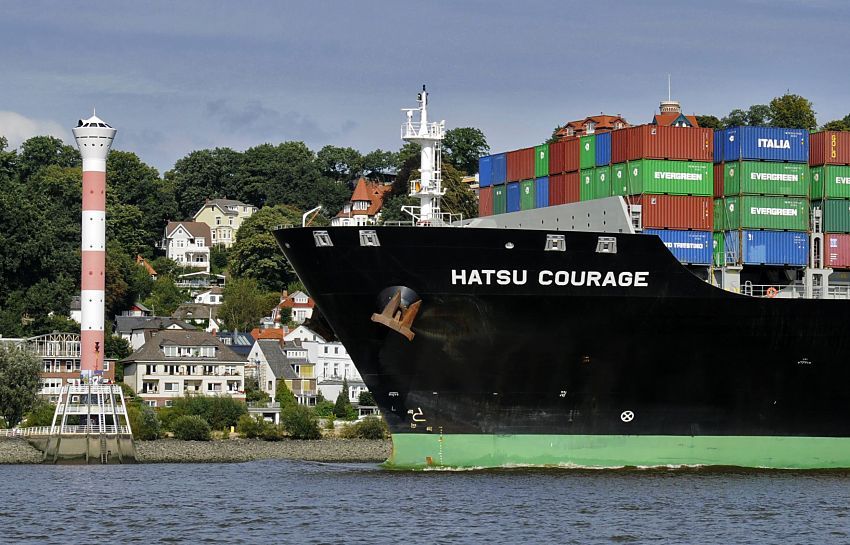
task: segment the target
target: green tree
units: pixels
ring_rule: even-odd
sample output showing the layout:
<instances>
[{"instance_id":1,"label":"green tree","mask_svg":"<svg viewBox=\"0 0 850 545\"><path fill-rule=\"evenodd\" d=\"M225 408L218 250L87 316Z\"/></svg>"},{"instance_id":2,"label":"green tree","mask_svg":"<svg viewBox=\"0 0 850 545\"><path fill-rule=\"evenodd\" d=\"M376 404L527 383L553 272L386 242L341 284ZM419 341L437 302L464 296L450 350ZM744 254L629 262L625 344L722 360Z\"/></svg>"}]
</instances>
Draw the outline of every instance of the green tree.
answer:
<instances>
[{"instance_id":1,"label":"green tree","mask_svg":"<svg viewBox=\"0 0 850 545\"><path fill-rule=\"evenodd\" d=\"M557 142L561 139L558 136L558 132L562 130L566 125L559 125L554 128L549 138L544 142L547 144L552 144Z\"/></svg>"},{"instance_id":2,"label":"green tree","mask_svg":"<svg viewBox=\"0 0 850 545\"><path fill-rule=\"evenodd\" d=\"M720 119L713 115L700 115L695 117L700 127L705 128L709 128L713 129L718 130L723 128L723 124Z\"/></svg>"},{"instance_id":3,"label":"green tree","mask_svg":"<svg viewBox=\"0 0 850 545\"><path fill-rule=\"evenodd\" d=\"M247 406L243 402L224 395L217 396L188 395L174 400L169 414L166 418L160 412L164 425L166 421L174 432L174 420L179 417L186 416L195 416L202 417L215 430L226 430L237 425L240 416L247 413Z\"/></svg>"},{"instance_id":4,"label":"green tree","mask_svg":"<svg viewBox=\"0 0 850 545\"><path fill-rule=\"evenodd\" d=\"M391 195L385 198L381 211L380 220L382 224L398 221L408 222L412 220L411 216L402 210L402 206L411 206L418 205L418 200L407 195Z\"/></svg>"},{"instance_id":5,"label":"green tree","mask_svg":"<svg viewBox=\"0 0 850 545\"><path fill-rule=\"evenodd\" d=\"M11 428L21 421L22 417L36 405L40 381L41 361L35 354L17 347L0 344L0 413Z\"/></svg>"},{"instance_id":6,"label":"green tree","mask_svg":"<svg viewBox=\"0 0 850 545\"><path fill-rule=\"evenodd\" d=\"M464 219L473 218L478 216L478 205L476 196L469 188L466 184L461 181L461 173L449 164L444 164L442 174L442 182L446 192L441 202L441 210L444 212L450 212L456 214L461 214Z\"/></svg>"},{"instance_id":7,"label":"green tree","mask_svg":"<svg viewBox=\"0 0 850 545\"><path fill-rule=\"evenodd\" d=\"M316 417L311 410L304 406L300 405L292 405L281 409L281 425L291 438L296 439L312 440L321 438L321 434Z\"/></svg>"},{"instance_id":8,"label":"green tree","mask_svg":"<svg viewBox=\"0 0 850 545\"><path fill-rule=\"evenodd\" d=\"M801 96L788 93L782 96L774 98L769 104L770 118L772 126L812 130L816 128L817 124L814 110L810 101Z\"/></svg>"},{"instance_id":9,"label":"green tree","mask_svg":"<svg viewBox=\"0 0 850 545\"><path fill-rule=\"evenodd\" d=\"M139 404L137 405L128 405L127 409L127 413L134 439L147 441L162 438L161 424L155 411L151 408L144 405Z\"/></svg>"},{"instance_id":10,"label":"green tree","mask_svg":"<svg viewBox=\"0 0 850 545\"><path fill-rule=\"evenodd\" d=\"M281 409L298 404L295 396L288 388L284 380L277 380L275 391L275 402L278 403Z\"/></svg>"},{"instance_id":11,"label":"green tree","mask_svg":"<svg viewBox=\"0 0 850 545\"><path fill-rule=\"evenodd\" d=\"M490 148L483 133L480 129L469 127L460 127L446 131L443 146L445 157L444 162L450 164L463 173L470 175L478 172L478 161L480 157L487 154Z\"/></svg>"},{"instance_id":12,"label":"green tree","mask_svg":"<svg viewBox=\"0 0 850 545\"><path fill-rule=\"evenodd\" d=\"M279 302L278 294L260 289L258 282L252 278L232 278L226 285L223 291L224 301L219 310L218 315L223 321L224 326L230 331L248 331L255 327L263 317L269 315L274 306Z\"/></svg>"},{"instance_id":13,"label":"green tree","mask_svg":"<svg viewBox=\"0 0 850 545\"><path fill-rule=\"evenodd\" d=\"M265 290L280 291L289 283L296 279L295 273L282 253L273 235L273 230L281 225L301 226L301 211L290 206L278 205L263 208L245 221L238 231L236 240L230 251L231 273L238 277L249 277L258 281L261 288Z\"/></svg>"},{"instance_id":14,"label":"green tree","mask_svg":"<svg viewBox=\"0 0 850 545\"><path fill-rule=\"evenodd\" d=\"M228 263L229 249L222 245L215 245L210 250L210 265L212 274L222 274L227 271Z\"/></svg>"},{"instance_id":15,"label":"green tree","mask_svg":"<svg viewBox=\"0 0 850 545\"><path fill-rule=\"evenodd\" d=\"M411 179L416 177L411 174L417 173L421 163L421 146L415 143L410 142L406 142L400 149L396 156L396 164L397 174L392 191L394 196L406 195L410 192L408 183Z\"/></svg>"},{"instance_id":16,"label":"green tree","mask_svg":"<svg viewBox=\"0 0 850 545\"><path fill-rule=\"evenodd\" d=\"M317 416L323 418L334 418L334 403L326 400L317 401L314 407L314 411Z\"/></svg>"},{"instance_id":17,"label":"green tree","mask_svg":"<svg viewBox=\"0 0 850 545\"><path fill-rule=\"evenodd\" d=\"M211 429L210 425L205 419L200 416L194 415L178 416L172 424L172 430L176 439L191 441L209 441L211 438Z\"/></svg>"},{"instance_id":18,"label":"green tree","mask_svg":"<svg viewBox=\"0 0 850 545\"><path fill-rule=\"evenodd\" d=\"M372 393L364 390L364 391L360 392L358 400L358 405L371 406L375 406L376 404L374 397Z\"/></svg>"},{"instance_id":19,"label":"green tree","mask_svg":"<svg viewBox=\"0 0 850 545\"><path fill-rule=\"evenodd\" d=\"M349 395L349 389L347 379L343 379L343 385L334 405L334 415L338 418L349 420L356 419L357 414L350 402Z\"/></svg>"},{"instance_id":20,"label":"green tree","mask_svg":"<svg viewBox=\"0 0 850 545\"><path fill-rule=\"evenodd\" d=\"M50 166L55 166L63 168L70 167L80 167L82 162L79 152L74 148L65 144L61 139L51 136L37 136L29 139L21 144L18 162L19 171L22 180L26 180L41 169Z\"/></svg>"},{"instance_id":21,"label":"green tree","mask_svg":"<svg viewBox=\"0 0 850 545\"><path fill-rule=\"evenodd\" d=\"M838 120L833 120L826 123L821 127L821 130L834 131L850 131L850 125L843 118Z\"/></svg>"},{"instance_id":22,"label":"green tree","mask_svg":"<svg viewBox=\"0 0 850 545\"><path fill-rule=\"evenodd\" d=\"M365 175L369 178L385 183L387 182L388 178L387 174L393 169L396 163L396 154L390 151L384 151L379 148L363 156L363 170Z\"/></svg>"},{"instance_id":23,"label":"green tree","mask_svg":"<svg viewBox=\"0 0 850 545\"><path fill-rule=\"evenodd\" d=\"M40 427L51 426L55 412L55 405L42 401L36 401L36 402L32 409L25 415L24 420L19 427Z\"/></svg>"},{"instance_id":24,"label":"green tree","mask_svg":"<svg viewBox=\"0 0 850 545\"><path fill-rule=\"evenodd\" d=\"M104 341L104 347L105 357L109 359L115 359L119 360L127 358L132 352L131 346L127 340L115 335L106 335Z\"/></svg>"},{"instance_id":25,"label":"green tree","mask_svg":"<svg viewBox=\"0 0 850 545\"><path fill-rule=\"evenodd\" d=\"M771 112L768 105L751 105L748 110L736 109L732 110L729 114L722 119L721 122L724 128L739 126L765 126L771 124Z\"/></svg>"},{"instance_id":26,"label":"green tree","mask_svg":"<svg viewBox=\"0 0 850 545\"><path fill-rule=\"evenodd\" d=\"M260 389L258 379L254 376L247 376L246 375L244 385L246 397L246 402L251 403L262 403L270 401L270 396L264 391Z\"/></svg>"},{"instance_id":27,"label":"green tree","mask_svg":"<svg viewBox=\"0 0 850 545\"><path fill-rule=\"evenodd\" d=\"M194 151L177 161L172 169L165 174L165 179L173 188L176 199L178 217L172 219L192 218L203 205L205 200L226 197L238 199L258 206L263 203L251 201L242 189L244 155L229 148L217 148Z\"/></svg>"},{"instance_id":28,"label":"green tree","mask_svg":"<svg viewBox=\"0 0 850 545\"><path fill-rule=\"evenodd\" d=\"M156 315L163 316L169 316L176 310L178 306L186 302L190 299L188 293L184 290L177 287L173 279L168 276L158 276L157 280L153 283L153 287L149 296L144 300L144 304L153 311Z\"/></svg>"},{"instance_id":29,"label":"green tree","mask_svg":"<svg viewBox=\"0 0 850 545\"><path fill-rule=\"evenodd\" d=\"M333 180L346 181L361 175L364 168L364 157L356 150L349 147L341 147L326 145L317 153L316 160L323 175Z\"/></svg>"}]
</instances>

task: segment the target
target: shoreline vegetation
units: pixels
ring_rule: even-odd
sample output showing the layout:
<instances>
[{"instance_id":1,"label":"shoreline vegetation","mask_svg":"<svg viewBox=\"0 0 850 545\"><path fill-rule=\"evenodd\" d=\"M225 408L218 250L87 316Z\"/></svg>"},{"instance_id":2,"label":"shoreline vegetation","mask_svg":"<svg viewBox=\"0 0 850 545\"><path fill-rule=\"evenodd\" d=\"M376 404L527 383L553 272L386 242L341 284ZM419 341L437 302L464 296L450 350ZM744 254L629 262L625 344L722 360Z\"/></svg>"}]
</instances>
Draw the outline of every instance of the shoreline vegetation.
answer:
<instances>
[{"instance_id":1,"label":"shoreline vegetation","mask_svg":"<svg viewBox=\"0 0 850 545\"><path fill-rule=\"evenodd\" d=\"M243 439L239 438L208 441L185 441L173 439L161 439L153 441L135 441L137 463L235 463L262 460L295 460L321 462L362 463L381 463L389 457L392 449L391 439L375 440L329 438L314 440L302 440L288 439L272 442L259 439ZM42 464L42 453L22 438L5 438L0 440L0 465L13 464Z\"/></svg>"}]
</instances>

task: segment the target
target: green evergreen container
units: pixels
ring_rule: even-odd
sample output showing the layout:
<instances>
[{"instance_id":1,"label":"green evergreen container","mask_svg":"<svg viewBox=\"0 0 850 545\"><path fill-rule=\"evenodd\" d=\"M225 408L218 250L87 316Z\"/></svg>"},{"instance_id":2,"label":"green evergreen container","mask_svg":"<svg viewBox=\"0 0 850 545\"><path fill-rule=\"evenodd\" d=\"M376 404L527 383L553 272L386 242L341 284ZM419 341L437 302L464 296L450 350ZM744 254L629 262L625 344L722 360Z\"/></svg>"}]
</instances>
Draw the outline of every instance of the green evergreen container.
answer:
<instances>
[{"instance_id":1,"label":"green evergreen container","mask_svg":"<svg viewBox=\"0 0 850 545\"><path fill-rule=\"evenodd\" d=\"M829 233L850 233L850 200L844 199L830 199L819 201L813 201L811 206L821 208L823 215L823 231Z\"/></svg>"},{"instance_id":2,"label":"green evergreen container","mask_svg":"<svg viewBox=\"0 0 850 545\"><path fill-rule=\"evenodd\" d=\"M628 194L635 195L645 193L658 194L713 196L713 164L706 162L676 161L647 159L628 162L629 176L629 185Z\"/></svg>"},{"instance_id":3,"label":"green evergreen container","mask_svg":"<svg viewBox=\"0 0 850 545\"><path fill-rule=\"evenodd\" d=\"M725 195L767 195L808 196L809 186L809 168L807 164L801 163L788 163L745 161L724 163L724 171L723 187Z\"/></svg>"},{"instance_id":4,"label":"green evergreen container","mask_svg":"<svg viewBox=\"0 0 850 545\"><path fill-rule=\"evenodd\" d=\"M596 167L594 170L595 174L594 175L595 185L594 192L595 198L603 198L611 196L611 189L612 185L611 176L611 166L605 166L603 167Z\"/></svg>"},{"instance_id":5,"label":"green evergreen container","mask_svg":"<svg viewBox=\"0 0 850 545\"><path fill-rule=\"evenodd\" d=\"M838 198L850 198L850 166L834 165L826 165L824 166L811 168L811 199L814 200Z\"/></svg>"},{"instance_id":6,"label":"green evergreen container","mask_svg":"<svg viewBox=\"0 0 850 545\"><path fill-rule=\"evenodd\" d=\"M520 210L529 210L535 208L535 195L534 180L525 180L520 182Z\"/></svg>"},{"instance_id":7,"label":"green evergreen container","mask_svg":"<svg viewBox=\"0 0 850 545\"><path fill-rule=\"evenodd\" d=\"M595 135L580 136L580 169L592 168L596 166Z\"/></svg>"},{"instance_id":8,"label":"green evergreen container","mask_svg":"<svg viewBox=\"0 0 850 545\"><path fill-rule=\"evenodd\" d=\"M747 229L759 229L809 231L809 203L806 198L794 197L764 196L745 196L726 197L722 221L724 230ZM720 228L715 224L715 230Z\"/></svg>"},{"instance_id":9,"label":"green evergreen container","mask_svg":"<svg viewBox=\"0 0 850 545\"><path fill-rule=\"evenodd\" d=\"M507 193L506 185L502 184L493 186L493 214L499 214L506 213Z\"/></svg>"},{"instance_id":10,"label":"green evergreen container","mask_svg":"<svg viewBox=\"0 0 850 545\"><path fill-rule=\"evenodd\" d=\"M535 147L535 178L549 176L549 144L542 144L542 145Z\"/></svg>"},{"instance_id":11,"label":"green evergreen container","mask_svg":"<svg viewBox=\"0 0 850 545\"><path fill-rule=\"evenodd\" d=\"M714 229L718 231L725 230L725 225L724 221L725 213L725 199L721 198L717 199L714 199L713 214L714 217L713 220Z\"/></svg>"},{"instance_id":12,"label":"green evergreen container","mask_svg":"<svg viewBox=\"0 0 850 545\"><path fill-rule=\"evenodd\" d=\"M628 191L629 184L628 177L628 167L627 163L618 163L611 166L611 196L625 196L629 194Z\"/></svg>"},{"instance_id":13,"label":"green evergreen container","mask_svg":"<svg viewBox=\"0 0 850 545\"><path fill-rule=\"evenodd\" d=\"M721 267L725 265L725 237L723 232L713 232L713 264L717 267Z\"/></svg>"},{"instance_id":14,"label":"green evergreen container","mask_svg":"<svg viewBox=\"0 0 850 545\"><path fill-rule=\"evenodd\" d=\"M587 201L596 198L594 193L595 183L595 173L593 168L580 170L579 184L580 182L580 201Z\"/></svg>"}]
</instances>

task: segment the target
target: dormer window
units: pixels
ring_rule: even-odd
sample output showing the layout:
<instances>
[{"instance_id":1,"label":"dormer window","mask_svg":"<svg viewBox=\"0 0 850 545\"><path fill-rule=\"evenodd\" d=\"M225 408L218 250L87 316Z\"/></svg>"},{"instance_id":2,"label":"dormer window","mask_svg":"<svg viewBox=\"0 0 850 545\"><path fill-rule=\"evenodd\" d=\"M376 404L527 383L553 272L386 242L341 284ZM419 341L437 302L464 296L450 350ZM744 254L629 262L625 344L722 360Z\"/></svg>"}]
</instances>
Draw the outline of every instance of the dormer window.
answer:
<instances>
[{"instance_id":1,"label":"dormer window","mask_svg":"<svg viewBox=\"0 0 850 545\"><path fill-rule=\"evenodd\" d=\"M596 131L595 130L596 123L592 121L588 121L586 125L586 133L588 134L592 134Z\"/></svg>"}]
</instances>

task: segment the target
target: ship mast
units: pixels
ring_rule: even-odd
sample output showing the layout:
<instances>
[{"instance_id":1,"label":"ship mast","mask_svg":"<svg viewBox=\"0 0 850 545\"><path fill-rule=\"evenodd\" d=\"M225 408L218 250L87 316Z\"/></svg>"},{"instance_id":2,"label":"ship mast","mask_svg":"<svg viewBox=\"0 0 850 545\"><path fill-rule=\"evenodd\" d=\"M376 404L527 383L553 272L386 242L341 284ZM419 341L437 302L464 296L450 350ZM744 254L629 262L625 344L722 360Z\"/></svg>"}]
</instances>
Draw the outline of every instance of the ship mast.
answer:
<instances>
[{"instance_id":1,"label":"ship mast","mask_svg":"<svg viewBox=\"0 0 850 545\"><path fill-rule=\"evenodd\" d=\"M420 200L420 206L405 206L401 209L411 215L415 225L424 226L432 225L437 226L445 224L440 207L441 199L445 192L441 185L441 145L445 132L445 121L429 123L427 111L428 95L424 84L422 90L417 96L419 108L403 109L407 116L407 121L401 126L401 139L418 144L421 148L420 178L410 181L410 195ZM419 121L414 121L414 112L419 112Z\"/></svg>"}]
</instances>

